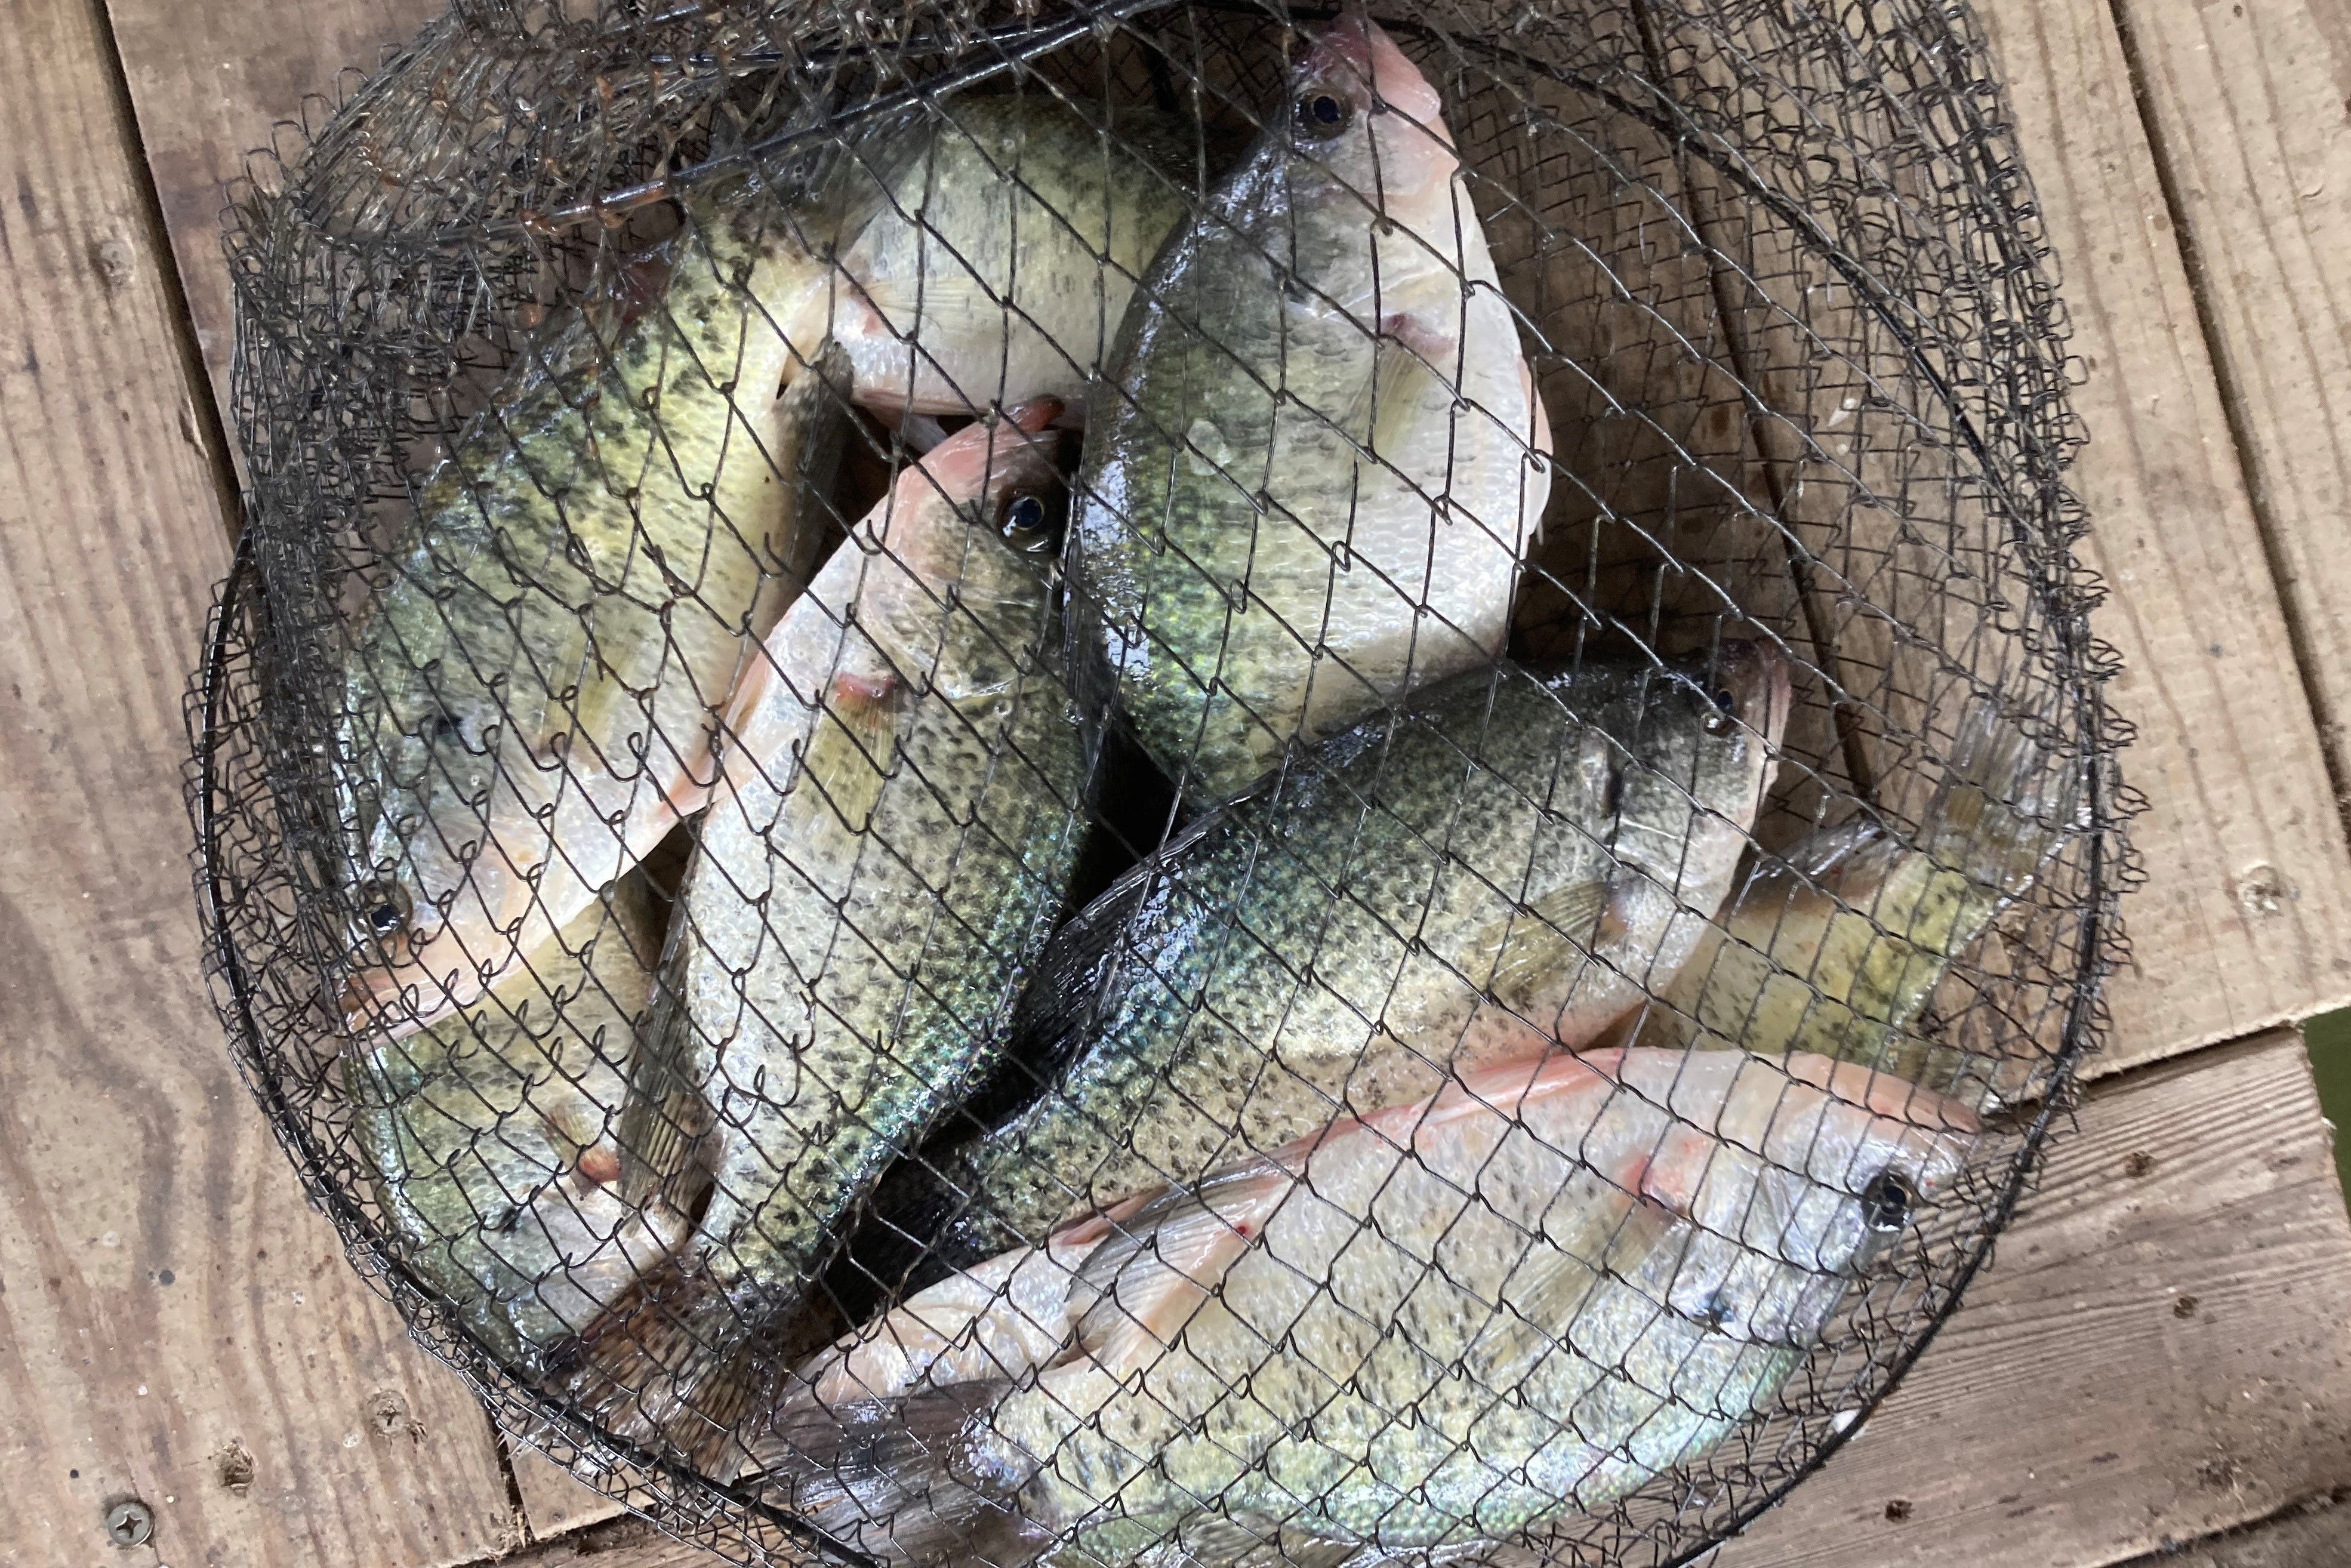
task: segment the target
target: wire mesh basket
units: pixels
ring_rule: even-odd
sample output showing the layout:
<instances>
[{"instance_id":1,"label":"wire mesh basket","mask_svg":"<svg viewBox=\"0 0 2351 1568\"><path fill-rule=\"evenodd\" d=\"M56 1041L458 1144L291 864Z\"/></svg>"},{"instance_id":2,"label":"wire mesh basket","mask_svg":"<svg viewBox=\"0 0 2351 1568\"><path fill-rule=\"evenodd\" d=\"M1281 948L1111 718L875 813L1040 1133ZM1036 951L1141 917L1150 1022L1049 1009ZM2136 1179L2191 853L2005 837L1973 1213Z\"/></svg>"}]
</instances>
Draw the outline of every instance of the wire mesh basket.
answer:
<instances>
[{"instance_id":1,"label":"wire mesh basket","mask_svg":"<svg viewBox=\"0 0 2351 1568\"><path fill-rule=\"evenodd\" d=\"M228 222L249 521L190 704L200 894L221 1009L241 1071L358 1265L514 1435L669 1530L744 1562L1685 1562L1752 1519L1857 1429L1981 1266L2096 1040L2129 859L2074 498L2060 310L1980 33L1964 6L1620 0L1514 7L1433 0L1372 15L1249 1L685 6L463 1L237 188Z\"/></svg>"}]
</instances>

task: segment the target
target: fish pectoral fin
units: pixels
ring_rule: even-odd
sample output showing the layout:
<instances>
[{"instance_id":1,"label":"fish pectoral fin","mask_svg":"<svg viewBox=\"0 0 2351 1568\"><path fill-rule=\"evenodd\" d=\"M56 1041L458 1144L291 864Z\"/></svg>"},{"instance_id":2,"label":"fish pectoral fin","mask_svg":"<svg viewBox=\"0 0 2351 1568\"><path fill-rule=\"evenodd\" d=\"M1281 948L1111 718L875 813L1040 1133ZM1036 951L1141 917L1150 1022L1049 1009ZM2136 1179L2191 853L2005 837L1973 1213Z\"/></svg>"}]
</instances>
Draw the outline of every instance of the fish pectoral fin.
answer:
<instances>
[{"instance_id":1,"label":"fish pectoral fin","mask_svg":"<svg viewBox=\"0 0 2351 1568\"><path fill-rule=\"evenodd\" d=\"M877 810L894 757L898 709L905 686L894 675L839 671L827 688L804 747L794 788L814 788L851 833L862 833Z\"/></svg>"},{"instance_id":2,"label":"fish pectoral fin","mask_svg":"<svg viewBox=\"0 0 2351 1568\"><path fill-rule=\"evenodd\" d=\"M1002 1520L1019 1478L1000 1477L964 1460L974 1435L1009 1389L1009 1384L992 1380L924 1388L902 1396L829 1405L813 1403L795 1407L749 1445L756 1473L746 1480L779 1494L786 1506L837 1540L857 1544L883 1531L894 1561L934 1563L971 1549L976 1530Z\"/></svg>"},{"instance_id":3,"label":"fish pectoral fin","mask_svg":"<svg viewBox=\"0 0 2351 1568\"><path fill-rule=\"evenodd\" d=\"M1451 389L1444 372L1455 356L1450 344L1430 334L1414 329L1405 317L1384 321L1374 348L1370 373L1363 379L1354 400L1343 416L1342 431L1368 449L1374 457L1394 463L1402 454L1415 421L1430 403L1450 400Z\"/></svg>"},{"instance_id":4,"label":"fish pectoral fin","mask_svg":"<svg viewBox=\"0 0 2351 1568\"><path fill-rule=\"evenodd\" d=\"M1295 1183L1291 1172L1271 1159L1246 1163L1191 1187L1168 1190L1113 1226L1113 1233L1088 1256L1072 1288L1072 1299L1092 1295L1075 1337L1076 1347L1115 1377L1149 1366L1162 1354L1258 1235Z\"/></svg>"},{"instance_id":5,"label":"fish pectoral fin","mask_svg":"<svg viewBox=\"0 0 2351 1568\"><path fill-rule=\"evenodd\" d=\"M1521 1013L1550 988L1559 975L1588 963L1591 953L1624 934L1613 905L1614 883L1604 880L1568 883L1545 894L1478 933L1469 946L1470 952L1492 951L1495 960L1486 988L1501 1005Z\"/></svg>"}]
</instances>

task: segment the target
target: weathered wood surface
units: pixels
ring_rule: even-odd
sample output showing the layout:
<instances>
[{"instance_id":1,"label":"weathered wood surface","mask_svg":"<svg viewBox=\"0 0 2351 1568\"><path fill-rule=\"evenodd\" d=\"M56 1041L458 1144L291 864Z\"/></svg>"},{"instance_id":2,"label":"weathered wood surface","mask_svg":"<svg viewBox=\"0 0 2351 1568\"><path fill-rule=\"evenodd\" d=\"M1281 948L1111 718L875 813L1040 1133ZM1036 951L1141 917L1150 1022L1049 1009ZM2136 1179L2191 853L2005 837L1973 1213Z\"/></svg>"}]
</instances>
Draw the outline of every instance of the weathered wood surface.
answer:
<instances>
[{"instance_id":1,"label":"weathered wood surface","mask_svg":"<svg viewBox=\"0 0 2351 1568\"><path fill-rule=\"evenodd\" d=\"M2233 1037L2351 1001L2351 860L2239 464L2111 15L2102 0L1987 0L1980 5L2013 101L2023 158L2037 185L2086 379L2074 399L2092 437L2072 476L2094 518L2089 554L2113 591L2094 622L2127 662L2113 700L2140 735L2125 759L2127 779L2150 803L2134 831L2149 879L2125 913L2137 960L2114 984L2115 1042L2102 1071Z\"/></svg>"},{"instance_id":2,"label":"weathered wood surface","mask_svg":"<svg viewBox=\"0 0 2351 1568\"><path fill-rule=\"evenodd\" d=\"M2299 1038L2282 1033L2145 1071L2095 1089L1986 1272L1903 1386L1818 1476L1720 1554L1718 1568L2092 1568L2226 1529L2351 1481L2351 1230Z\"/></svg>"},{"instance_id":3,"label":"weathered wood surface","mask_svg":"<svg viewBox=\"0 0 2351 1568\"><path fill-rule=\"evenodd\" d=\"M2128 1564L2126 1568L2351 1568L2351 1506L2321 1499L2307 1507L2214 1540L2199 1542L2179 1552L2166 1552Z\"/></svg>"},{"instance_id":4,"label":"weathered wood surface","mask_svg":"<svg viewBox=\"0 0 2351 1568\"><path fill-rule=\"evenodd\" d=\"M2351 781L2351 272L2343 263L2351 236L2351 9L2337 0L2260 0L2259 4L2180 5L2126 0L2116 7L2181 225L2180 237L2220 373L2220 384L2283 586L2304 676L2333 757L2337 790Z\"/></svg>"},{"instance_id":5,"label":"weathered wood surface","mask_svg":"<svg viewBox=\"0 0 2351 1568\"><path fill-rule=\"evenodd\" d=\"M140 130L207 370L225 410L232 325L230 290L220 243L225 183L243 174L248 152L272 145L274 125L303 120L306 97L336 98L341 72L373 68L382 50L403 41L446 7L445 0L271 0L260 5L187 4L178 0L106 0Z\"/></svg>"},{"instance_id":6,"label":"weathered wood surface","mask_svg":"<svg viewBox=\"0 0 2351 1568\"><path fill-rule=\"evenodd\" d=\"M0 1561L14 1568L76 1568L113 1556L100 1524L109 1500L134 1493L155 1511L154 1562L230 1565L432 1564L478 1557L506 1539L508 1507L484 1421L461 1387L429 1364L347 1267L328 1225L307 1210L277 1145L233 1074L201 982L180 788L182 691L198 652L204 605L228 558L224 492L196 412L203 392L137 169L137 145L93 0L24 0L0 28Z\"/></svg>"},{"instance_id":7,"label":"weathered wood surface","mask_svg":"<svg viewBox=\"0 0 2351 1568\"><path fill-rule=\"evenodd\" d=\"M528 1527L534 1537L545 1541L622 1514L621 1505L574 1479L565 1470L531 1449L510 1444L513 1472Z\"/></svg>"}]
</instances>

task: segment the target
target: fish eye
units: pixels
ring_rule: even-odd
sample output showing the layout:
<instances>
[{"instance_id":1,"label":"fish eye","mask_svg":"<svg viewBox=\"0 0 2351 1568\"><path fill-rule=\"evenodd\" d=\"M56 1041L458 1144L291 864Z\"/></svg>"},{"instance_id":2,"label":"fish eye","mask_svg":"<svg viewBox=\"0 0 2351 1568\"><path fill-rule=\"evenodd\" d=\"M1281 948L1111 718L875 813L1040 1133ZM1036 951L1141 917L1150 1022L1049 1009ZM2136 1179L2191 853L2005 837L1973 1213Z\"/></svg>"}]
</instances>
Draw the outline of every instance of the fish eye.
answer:
<instances>
[{"instance_id":1,"label":"fish eye","mask_svg":"<svg viewBox=\"0 0 2351 1568\"><path fill-rule=\"evenodd\" d=\"M1014 497L1008 504L999 530L1003 538L1013 549L1024 555L1040 556L1050 553L1059 544L1059 529L1051 510L1039 496L1029 494Z\"/></svg>"},{"instance_id":2,"label":"fish eye","mask_svg":"<svg viewBox=\"0 0 2351 1568\"><path fill-rule=\"evenodd\" d=\"M1301 134L1318 140L1326 140L1340 134L1353 120L1354 110L1353 103L1341 94L1321 86L1309 86L1301 92L1294 104L1294 122Z\"/></svg>"},{"instance_id":3,"label":"fish eye","mask_svg":"<svg viewBox=\"0 0 2351 1568\"><path fill-rule=\"evenodd\" d=\"M396 934L408 925L411 906L405 894L395 883L371 883L361 888L358 901L365 925L375 936L383 937Z\"/></svg>"},{"instance_id":4,"label":"fish eye","mask_svg":"<svg viewBox=\"0 0 2351 1568\"><path fill-rule=\"evenodd\" d=\"M1860 1196L1864 1223L1872 1233L1887 1235L1901 1231L1910 1222L1916 1197L1907 1183L1892 1172L1881 1172L1865 1186Z\"/></svg>"},{"instance_id":5,"label":"fish eye","mask_svg":"<svg viewBox=\"0 0 2351 1568\"><path fill-rule=\"evenodd\" d=\"M1707 733L1719 736L1730 732L1736 726L1737 698L1729 689L1720 687L1705 688L1704 695L1715 710L1705 718L1703 726Z\"/></svg>"}]
</instances>

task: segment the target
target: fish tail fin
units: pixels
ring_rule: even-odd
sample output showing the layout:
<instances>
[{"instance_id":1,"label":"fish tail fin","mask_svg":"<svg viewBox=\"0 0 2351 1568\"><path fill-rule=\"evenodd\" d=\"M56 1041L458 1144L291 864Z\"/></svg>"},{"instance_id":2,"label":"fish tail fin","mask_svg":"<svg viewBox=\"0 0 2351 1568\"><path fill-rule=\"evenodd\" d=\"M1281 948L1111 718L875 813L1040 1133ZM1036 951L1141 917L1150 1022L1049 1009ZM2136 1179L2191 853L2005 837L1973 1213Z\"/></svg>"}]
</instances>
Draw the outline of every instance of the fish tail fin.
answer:
<instances>
[{"instance_id":1,"label":"fish tail fin","mask_svg":"<svg viewBox=\"0 0 2351 1568\"><path fill-rule=\"evenodd\" d=\"M789 1404L749 1445L755 1473L745 1478L842 1546L887 1561L927 1565L970 1562L1008 1568L1030 1561L1046 1541L1024 1522L1013 1501L1031 1466L1008 1471L996 1454L1001 1444L987 1444L988 1415L1011 1387L1008 1382L993 1380L924 1388L900 1397L832 1404L804 1400Z\"/></svg>"},{"instance_id":2,"label":"fish tail fin","mask_svg":"<svg viewBox=\"0 0 2351 1568\"><path fill-rule=\"evenodd\" d=\"M773 1403L788 1357L753 1335L713 1278L700 1270L674 1260L643 1279L550 1358L555 1389L573 1409L624 1441L722 1478L740 1468L739 1437L752 1416Z\"/></svg>"}]
</instances>

